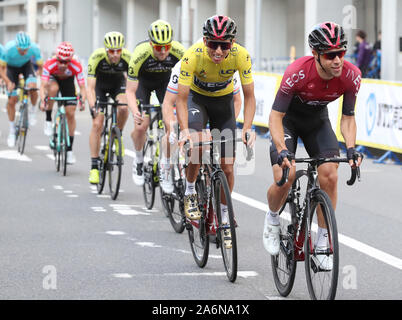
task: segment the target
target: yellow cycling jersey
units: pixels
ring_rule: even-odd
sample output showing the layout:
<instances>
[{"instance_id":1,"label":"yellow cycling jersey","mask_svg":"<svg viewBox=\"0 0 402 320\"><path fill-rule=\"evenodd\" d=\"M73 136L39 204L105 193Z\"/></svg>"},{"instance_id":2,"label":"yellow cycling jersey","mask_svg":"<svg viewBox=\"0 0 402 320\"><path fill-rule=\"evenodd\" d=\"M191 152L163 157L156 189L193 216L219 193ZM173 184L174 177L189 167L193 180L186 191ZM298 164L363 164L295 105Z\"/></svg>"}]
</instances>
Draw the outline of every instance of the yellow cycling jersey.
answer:
<instances>
[{"instance_id":1,"label":"yellow cycling jersey","mask_svg":"<svg viewBox=\"0 0 402 320\"><path fill-rule=\"evenodd\" d=\"M105 76L111 76L122 75L128 71L128 65L131 58L130 50L123 48L120 61L115 65L110 62L105 48L99 48L92 53L89 59L88 64L88 77L97 77L98 75Z\"/></svg>"},{"instance_id":2,"label":"yellow cycling jersey","mask_svg":"<svg viewBox=\"0 0 402 320\"><path fill-rule=\"evenodd\" d=\"M179 84L189 86L191 90L206 96L216 97L226 95L233 92L233 75L238 69L242 85L246 85L253 82L251 71L251 59L247 50L239 44L234 43L227 57L219 64L215 64L208 55L207 48L203 42L195 44L186 51L182 59L180 74L179 79Z\"/></svg>"}]
</instances>

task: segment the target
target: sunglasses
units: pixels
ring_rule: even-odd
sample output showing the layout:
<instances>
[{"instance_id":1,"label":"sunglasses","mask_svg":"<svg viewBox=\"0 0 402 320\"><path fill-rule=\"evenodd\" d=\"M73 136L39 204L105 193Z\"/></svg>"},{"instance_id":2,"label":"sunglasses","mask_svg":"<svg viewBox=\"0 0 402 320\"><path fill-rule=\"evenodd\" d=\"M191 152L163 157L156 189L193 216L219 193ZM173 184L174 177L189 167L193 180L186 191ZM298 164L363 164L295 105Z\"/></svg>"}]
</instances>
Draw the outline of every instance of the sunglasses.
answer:
<instances>
[{"instance_id":1,"label":"sunglasses","mask_svg":"<svg viewBox=\"0 0 402 320\"><path fill-rule=\"evenodd\" d=\"M344 57L346 52L345 50L340 50L342 51L336 51L324 53L320 52L320 56L321 55L327 60L333 60L337 57L341 58L340 59Z\"/></svg>"},{"instance_id":2,"label":"sunglasses","mask_svg":"<svg viewBox=\"0 0 402 320\"><path fill-rule=\"evenodd\" d=\"M221 46L221 50L229 50L231 48L232 44L232 42L223 42L217 41L207 40L206 44L208 48L215 50L217 50L219 46L220 48Z\"/></svg>"},{"instance_id":3,"label":"sunglasses","mask_svg":"<svg viewBox=\"0 0 402 320\"><path fill-rule=\"evenodd\" d=\"M108 49L106 50L112 54L117 54L115 53L120 54L122 51L121 47L120 49Z\"/></svg>"},{"instance_id":4,"label":"sunglasses","mask_svg":"<svg viewBox=\"0 0 402 320\"><path fill-rule=\"evenodd\" d=\"M166 51L170 50L171 46L171 44L161 45L159 45L153 44L153 47L156 51L161 52L164 47L165 50Z\"/></svg>"},{"instance_id":5,"label":"sunglasses","mask_svg":"<svg viewBox=\"0 0 402 320\"><path fill-rule=\"evenodd\" d=\"M58 60L60 59L56 60L61 64L66 64L70 63L71 60Z\"/></svg>"}]
</instances>

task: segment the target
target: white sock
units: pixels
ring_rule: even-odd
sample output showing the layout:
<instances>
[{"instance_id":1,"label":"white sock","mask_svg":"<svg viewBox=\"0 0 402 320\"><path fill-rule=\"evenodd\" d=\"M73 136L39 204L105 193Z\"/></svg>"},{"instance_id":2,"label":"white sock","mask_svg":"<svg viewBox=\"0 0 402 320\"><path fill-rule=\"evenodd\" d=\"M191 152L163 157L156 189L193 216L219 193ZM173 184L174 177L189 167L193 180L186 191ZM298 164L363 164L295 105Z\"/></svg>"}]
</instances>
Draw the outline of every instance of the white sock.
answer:
<instances>
[{"instance_id":1,"label":"white sock","mask_svg":"<svg viewBox=\"0 0 402 320\"><path fill-rule=\"evenodd\" d=\"M139 151L135 150L136 160L137 165L139 163L143 163L144 159L142 150Z\"/></svg>"},{"instance_id":2,"label":"white sock","mask_svg":"<svg viewBox=\"0 0 402 320\"><path fill-rule=\"evenodd\" d=\"M318 227L316 244L314 244L318 247L328 247L328 232L326 228L324 228Z\"/></svg>"},{"instance_id":3,"label":"white sock","mask_svg":"<svg viewBox=\"0 0 402 320\"><path fill-rule=\"evenodd\" d=\"M195 182L192 183L190 182L186 179L186 189L185 193L186 197L188 195L194 194L196 193L195 186Z\"/></svg>"},{"instance_id":4,"label":"white sock","mask_svg":"<svg viewBox=\"0 0 402 320\"><path fill-rule=\"evenodd\" d=\"M223 224L227 224L229 221L228 213L228 209L227 205L221 203L221 212L222 222Z\"/></svg>"},{"instance_id":5,"label":"white sock","mask_svg":"<svg viewBox=\"0 0 402 320\"><path fill-rule=\"evenodd\" d=\"M15 132L15 125L14 121L9 121L9 127L10 133L14 134Z\"/></svg>"},{"instance_id":6,"label":"white sock","mask_svg":"<svg viewBox=\"0 0 402 320\"><path fill-rule=\"evenodd\" d=\"M278 212L272 212L270 209L267 213L266 217L267 221L270 225L280 225L280 221Z\"/></svg>"}]
</instances>

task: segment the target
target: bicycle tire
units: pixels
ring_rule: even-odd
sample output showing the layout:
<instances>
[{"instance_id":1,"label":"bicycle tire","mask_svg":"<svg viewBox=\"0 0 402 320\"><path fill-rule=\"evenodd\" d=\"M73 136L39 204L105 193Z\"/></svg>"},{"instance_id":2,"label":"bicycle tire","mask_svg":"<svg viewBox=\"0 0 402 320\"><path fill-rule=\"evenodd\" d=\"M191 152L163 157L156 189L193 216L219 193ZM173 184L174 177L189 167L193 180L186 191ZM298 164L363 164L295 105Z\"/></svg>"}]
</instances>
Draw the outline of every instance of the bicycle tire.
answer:
<instances>
[{"instance_id":1,"label":"bicycle tire","mask_svg":"<svg viewBox=\"0 0 402 320\"><path fill-rule=\"evenodd\" d=\"M320 299L329 300L335 299L337 287L339 270L339 251L337 227L336 223L335 214L330 198L323 190L319 189L314 192L314 193L311 199L311 205L307 219L306 227L305 248L305 270L309 294L311 299L316 300ZM312 238L313 230L312 222L317 215L316 212L316 207L320 204L328 232L329 245L329 249L325 255L329 256L332 251L332 270L322 270L322 264L317 265L317 256L321 254L316 250L314 242ZM321 283L321 279L331 277L327 292L323 292L326 286ZM315 285L315 280L319 281L320 283L316 289Z\"/></svg>"},{"instance_id":2,"label":"bicycle tire","mask_svg":"<svg viewBox=\"0 0 402 320\"><path fill-rule=\"evenodd\" d=\"M176 233L182 233L185 228L185 222L184 205L183 198L185 190L184 187L184 180L182 174L185 168L181 168L181 165L176 163L171 167L171 172L174 188L173 194L171 196L173 203L170 204L168 208L169 212L168 214L169 220L172 226ZM174 205L176 201L179 205Z\"/></svg>"},{"instance_id":3,"label":"bicycle tire","mask_svg":"<svg viewBox=\"0 0 402 320\"><path fill-rule=\"evenodd\" d=\"M198 197L198 201L199 207L201 211L201 217L199 220L191 221L187 221L186 226L188 233L191 250L195 261L199 268L204 268L206 265L208 260L209 252L209 235L207 234L206 225L207 214L206 209L206 201L210 200L206 198L206 189L205 180L202 180L198 175L195 186L197 193Z\"/></svg>"},{"instance_id":4,"label":"bicycle tire","mask_svg":"<svg viewBox=\"0 0 402 320\"><path fill-rule=\"evenodd\" d=\"M19 126L18 130L16 131L17 135L16 140L17 148L18 152L22 155L24 152L26 142L26 138L28 130L28 115L27 104L23 104L20 109L20 113Z\"/></svg>"},{"instance_id":5,"label":"bicycle tire","mask_svg":"<svg viewBox=\"0 0 402 320\"><path fill-rule=\"evenodd\" d=\"M143 193L145 205L148 210L151 210L153 207L155 199L155 191L156 187L154 179L154 172L153 168L154 162L154 144L152 140L147 140L144 145L143 152L144 157L143 170L144 178Z\"/></svg>"},{"instance_id":6,"label":"bicycle tire","mask_svg":"<svg viewBox=\"0 0 402 320\"><path fill-rule=\"evenodd\" d=\"M280 250L277 256L271 256L271 268L272 268L275 285L280 295L285 297L289 295L293 287L296 273L296 268L297 264L294 253L294 239L296 227L291 222L285 221L282 218L281 222L280 245ZM288 198L278 213L289 212L292 217L294 218L296 209L294 204L288 195Z\"/></svg>"},{"instance_id":7,"label":"bicycle tire","mask_svg":"<svg viewBox=\"0 0 402 320\"><path fill-rule=\"evenodd\" d=\"M230 282L236 282L238 265L237 256L237 244L236 231L234 217L234 213L230 189L225 175L223 171L218 171L214 178L214 188L213 197L215 201L215 211L217 215L218 221L217 239L221 248L223 261L227 276ZM222 190L225 196L228 211L229 225L222 223L221 208L221 194ZM225 239L228 239L227 231L230 231L231 243L230 247L225 245Z\"/></svg>"},{"instance_id":8,"label":"bicycle tire","mask_svg":"<svg viewBox=\"0 0 402 320\"><path fill-rule=\"evenodd\" d=\"M109 188L112 200L116 200L118 196L120 187L121 180L122 164L122 156L121 152L122 148L121 135L120 129L117 127L113 127L112 132L111 139L109 139L108 158L108 164L107 168L108 172ZM117 142L117 145L114 144Z\"/></svg>"},{"instance_id":9,"label":"bicycle tire","mask_svg":"<svg viewBox=\"0 0 402 320\"><path fill-rule=\"evenodd\" d=\"M49 141L50 147L52 143L53 145L53 152L55 164L56 171L59 172L60 170L60 155L59 151L60 145L58 144L57 133L58 127L56 123L56 121L54 121L53 124L53 133L51 137L52 141L50 143Z\"/></svg>"},{"instance_id":10,"label":"bicycle tire","mask_svg":"<svg viewBox=\"0 0 402 320\"><path fill-rule=\"evenodd\" d=\"M106 133L106 129L104 129L102 133L101 140L101 146L100 150L101 150L100 154L99 173L99 183L97 184L97 188L98 194L102 194L105 185L107 168L108 158L108 145L109 143L108 138L108 134Z\"/></svg>"},{"instance_id":11,"label":"bicycle tire","mask_svg":"<svg viewBox=\"0 0 402 320\"><path fill-rule=\"evenodd\" d=\"M59 126L60 124L60 129L59 131L61 135L60 138L60 149L61 167L63 176L66 176L67 168L67 131L66 124L67 126L65 115L61 114L63 115L60 115L60 121Z\"/></svg>"}]
</instances>

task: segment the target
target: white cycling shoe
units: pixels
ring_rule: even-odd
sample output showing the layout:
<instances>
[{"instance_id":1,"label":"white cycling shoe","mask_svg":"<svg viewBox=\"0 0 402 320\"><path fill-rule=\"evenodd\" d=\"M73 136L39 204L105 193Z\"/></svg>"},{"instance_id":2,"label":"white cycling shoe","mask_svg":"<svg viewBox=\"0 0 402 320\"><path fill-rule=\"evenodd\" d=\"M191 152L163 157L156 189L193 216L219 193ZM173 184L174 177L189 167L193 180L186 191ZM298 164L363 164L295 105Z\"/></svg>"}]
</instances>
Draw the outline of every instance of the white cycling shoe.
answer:
<instances>
[{"instance_id":1,"label":"white cycling shoe","mask_svg":"<svg viewBox=\"0 0 402 320\"><path fill-rule=\"evenodd\" d=\"M52 136L53 132L52 122L50 121L45 121L44 128L44 134L49 137Z\"/></svg>"},{"instance_id":2,"label":"white cycling shoe","mask_svg":"<svg viewBox=\"0 0 402 320\"><path fill-rule=\"evenodd\" d=\"M15 146L16 141L16 137L15 133L9 133L7 140L7 143L8 147L12 148L13 147Z\"/></svg>"},{"instance_id":3,"label":"white cycling shoe","mask_svg":"<svg viewBox=\"0 0 402 320\"><path fill-rule=\"evenodd\" d=\"M145 182L143 170L143 163L138 163L138 165L136 161L135 158L133 162L132 173L132 177L133 181L137 186L141 187L143 186Z\"/></svg>"},{"instance_id":4,"label":"white cycling shoe","mask_svg":"<svg viewBox=\"0 0 402 320\"><path fill-rule=\"evenodd\" d=\"M264 221L263 239L263 243L264 247L269 254L275 256L279 254L280 246L280 225L270 225L267 218L268 212Z\"/></svg>"},{"instance_id":5,"label":"white cycling shoe","mask_svg":"<svg viewBox=\"0 0 402 320\"><path fill-rule=\"evenodd\" d=\"M76 159L73 153L73 151L67 151L67 157L66 161L68 165L69 164L71 165L76 163Z\"/></svg>"}]
</instances>

